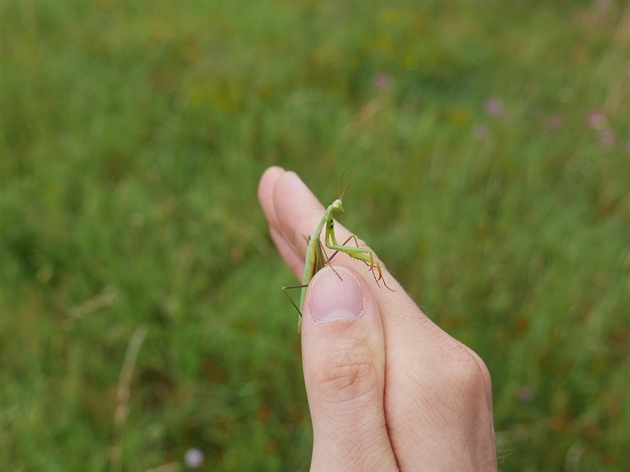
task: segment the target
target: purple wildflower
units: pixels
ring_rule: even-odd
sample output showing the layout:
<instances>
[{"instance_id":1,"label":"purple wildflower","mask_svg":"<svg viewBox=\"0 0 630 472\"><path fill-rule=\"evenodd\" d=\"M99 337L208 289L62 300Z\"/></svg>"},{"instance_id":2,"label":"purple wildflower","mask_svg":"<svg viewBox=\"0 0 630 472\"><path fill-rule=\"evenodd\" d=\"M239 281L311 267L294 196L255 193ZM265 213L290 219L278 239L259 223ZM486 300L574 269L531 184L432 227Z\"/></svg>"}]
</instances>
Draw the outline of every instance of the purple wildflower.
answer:
<instances>
[{"instance_id":1,"label":"purple wildflower","mask_svg":"<svg viewBox=\"0 0 630 472\"><path fill-rule=\"evenodd\" d=\"M606 148L610 148L614 146L616 140L616 136L612 130L606 128L606 129L601 130L599 134L599 139L602 146Z\"/></svg>"},{"instance_id":2,"label":"purple wildflower","mask_svg":"<svg viewBox=\"0 0 630 472\"><path fill-rule=\"evenodd\" d=\"M391 86L391 78L389 75L382 73L377 73L373 78L373 84L375 88L383 90L389 89Z\"/></svg>"},{"instance_id":3,"label":"purple wildflower","mask_svg":"<svg viewBox=\"0 0 630 472\"><path fill-rule=\"evenodd\" d=\"M594 129L599 130L605 127L607 123L607 119L604 113L599 109L592 109L587 113L586 117L586 121L588 126Z\"/></svg>"},{"instance_id":4,"label":"purple wildflower","mask_svg":"<svg viewBox=\"0 0 630 472\"><path fill-rule=\"evenodd\" d=\"M534 395L534 394L533 390L529 387L527 386L523 386L519 388L517 395L518 399L523 402L528 402L532 400Z\"/></svg>"},{"instance_id":5,"label":"purple wildflower","mask_svg":"<svg viewBox=\"0 0 630 472\"><path fill-rule=\"evenodd\" d=\"M202 451L196 448L189 448L185 453L184 457L184 461L187 467L192 468L199 468L203 464L204 460L204 455Z\"/></svg>"},{"instance_id":6,"label":"purple wildflower","mask_svg":"<svg viewBox=\"0 0 630 472\"><path fill-rule=\"evenodd\" d=\"M496 98L488 98L485 103L485 111L488 116L497 117L503 115L503 106L501 101Z\"/></svg>"}]
</instances>

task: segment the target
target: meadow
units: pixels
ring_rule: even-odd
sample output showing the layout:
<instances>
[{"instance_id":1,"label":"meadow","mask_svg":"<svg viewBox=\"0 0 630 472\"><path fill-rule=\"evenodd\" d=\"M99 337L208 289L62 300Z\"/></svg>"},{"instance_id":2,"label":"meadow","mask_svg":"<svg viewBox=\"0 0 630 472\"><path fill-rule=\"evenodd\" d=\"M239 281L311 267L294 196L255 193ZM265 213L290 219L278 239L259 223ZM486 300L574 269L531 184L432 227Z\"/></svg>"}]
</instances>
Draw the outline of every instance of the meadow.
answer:
<instances>
[{"instance_id":1,"label":"meadow","mask_svg":"<svg viewBox=\"0 0 630 472\"><path fill-rule=\"evenodd\" d=\"M273 248L256 196L258 178L273 163L296 171L326 205L336 197L341 172L367 159L345 196L343 222L370 245L433 321L482 355L492 375L499 463L502 471L618 471L628 467L630 367L630 193L630 3L619 1L280 2L1 1L0 12L0 471L186 471L267 471L308 469L312 436L302 378L295 312L279 289L296 281Z\"/></svg>"}]
</instances>

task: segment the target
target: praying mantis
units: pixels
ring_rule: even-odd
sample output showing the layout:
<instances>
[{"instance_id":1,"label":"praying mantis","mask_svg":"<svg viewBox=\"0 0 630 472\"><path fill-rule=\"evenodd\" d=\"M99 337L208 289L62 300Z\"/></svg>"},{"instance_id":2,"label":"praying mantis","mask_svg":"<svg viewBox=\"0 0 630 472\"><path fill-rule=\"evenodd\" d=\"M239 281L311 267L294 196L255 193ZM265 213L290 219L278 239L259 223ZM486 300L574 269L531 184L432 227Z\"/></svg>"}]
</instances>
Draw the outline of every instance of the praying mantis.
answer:
<instances>
[{"instance_id":1,"label":"praying mantis","mask_svg":"<svg viewBox=\"0 0 630 472\"><path fill-rule=\"evenodd\" d=\"M333 213L344 213L343 200L346 190L357 168L355 168L345 185L343 185L344 172L340 178L339 197L327 207L319 223L311 235L306 237L307 245L302 284L282 287L284 293L299 313L297 332L301 333L301 319L306 293L306 289L314 275L327 264L328 264L341 280L339 275L330 264L330 260L340 252L344 253L353 258L364 262L372 273L376 283L380 288L379 281L387 288L393 291L384 280L380 263L374 259L374 254L370 249L359 247L358 238L353 234L342 244L338 243L335 235ZM287 289L301 289L300 303L298 307L288 294ZM324 246L328 248L335 251L329 258L326 254ZM320 241L321 232L325 228L324 245ZM345 245L352 240L357 247Z\"/></svg>"}]
</instances>

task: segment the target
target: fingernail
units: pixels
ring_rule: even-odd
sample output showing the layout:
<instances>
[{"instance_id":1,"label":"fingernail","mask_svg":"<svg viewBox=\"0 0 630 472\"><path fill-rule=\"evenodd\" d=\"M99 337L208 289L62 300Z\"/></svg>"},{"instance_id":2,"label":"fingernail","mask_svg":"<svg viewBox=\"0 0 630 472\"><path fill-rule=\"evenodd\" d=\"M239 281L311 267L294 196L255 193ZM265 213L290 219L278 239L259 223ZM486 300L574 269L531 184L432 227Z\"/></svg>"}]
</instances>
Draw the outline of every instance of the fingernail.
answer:
<instances>
[{"instance_id":1,"label":"fingernail","mask_svg":"<svg viewBox=\"0 0 630 472\"><path fill-rule=\"evenodd\" d=\"M352 319L361 316L364 311L364 301L360 283L352 273L340 267L333 269L328 268L321 270L314 279L310 292L310 305L312 317L316 324L346 319Z\"/></svg>"}]
</instances>

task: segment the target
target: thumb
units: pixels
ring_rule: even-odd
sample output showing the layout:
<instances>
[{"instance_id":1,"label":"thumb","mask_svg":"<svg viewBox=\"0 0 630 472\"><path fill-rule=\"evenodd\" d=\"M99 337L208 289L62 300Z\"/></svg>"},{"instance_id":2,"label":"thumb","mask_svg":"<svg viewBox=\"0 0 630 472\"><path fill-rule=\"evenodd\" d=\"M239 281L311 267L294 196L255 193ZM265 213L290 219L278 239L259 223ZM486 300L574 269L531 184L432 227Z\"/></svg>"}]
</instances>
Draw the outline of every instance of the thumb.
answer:
<instances>
[{"instance_id":1,"label":"thumb","mask_svg":"<svg viewBox=\"0 0 630 472\"><path fill-rule=\"evenodd\" d=\"M334 271L330 266L320 270L312 280L307 291L302 328L302 347L304 375L314 434L313 452L311 470L389 470L396 469L396 462L387 431L383 404L385 358L383 330L379 310L372 292L362 278L349 268L335 266Z\"/></svg>"}]
</instances>

